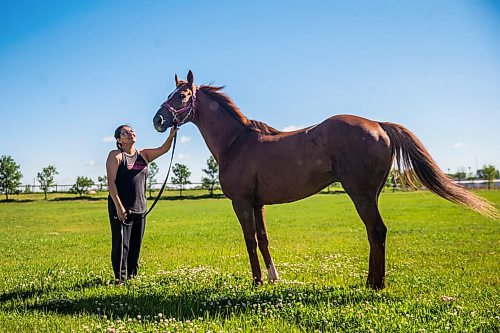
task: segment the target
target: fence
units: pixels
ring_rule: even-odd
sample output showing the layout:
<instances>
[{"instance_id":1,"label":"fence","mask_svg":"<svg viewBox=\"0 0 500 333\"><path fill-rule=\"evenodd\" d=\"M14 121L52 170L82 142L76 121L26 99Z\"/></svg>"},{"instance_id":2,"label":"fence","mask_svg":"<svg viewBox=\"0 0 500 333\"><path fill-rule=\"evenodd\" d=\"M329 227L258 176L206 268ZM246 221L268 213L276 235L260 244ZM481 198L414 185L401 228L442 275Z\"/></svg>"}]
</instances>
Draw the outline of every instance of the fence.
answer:
<instances>
[{"instance_id":1,"label":"fence","mask_svg":"<svg viewBox=\"0 0 500 333\"><path fill-rule=\"evenodd\" d=\"M490 189L499 190L500 188L500 179L495 179L490 183L486 180L470 180L454 181L454 183L458 184L466 188L471 189Z\"/></svg>"},{"instance_id":2,"label":"fence","mask_svg":"<svg viewBox=\"0 0 500 333\"><path fill-rule=\"evenodd\" d=\"M22 185L17 187L16 190L17 193L44 193L40 185ZM59 193L70 192L71 187L73 187L73 183L72 185L63 184L63 185L56 184L47 191L50 193ZM107 185L101 185L97 184L90 187L88 191L108 191ZM192 183L184 185L183 189L197 189L202 187L202 183ZM178 190L180 186L171 183L167 183L166 190ZM164 183L155 183L151 185L153 190L159 190Z\"/></svg>"}]
</instances>

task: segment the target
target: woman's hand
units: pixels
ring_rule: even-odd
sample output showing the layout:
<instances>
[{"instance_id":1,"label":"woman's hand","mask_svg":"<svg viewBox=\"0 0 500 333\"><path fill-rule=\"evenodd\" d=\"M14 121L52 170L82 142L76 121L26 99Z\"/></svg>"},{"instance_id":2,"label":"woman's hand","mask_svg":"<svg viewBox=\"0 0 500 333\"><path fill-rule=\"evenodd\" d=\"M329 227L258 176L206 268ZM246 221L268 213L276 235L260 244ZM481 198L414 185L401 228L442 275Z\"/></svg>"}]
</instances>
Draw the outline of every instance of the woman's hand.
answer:
<instances>
[{"instance_id":1,"label":"woman's hand","mask_svg":"<svg viewBox=\"0 0 500 333\"><path fill-rule=\"evenodd\" d=\"M178 127L174 126L172 127L171 127L168 138L173 138L179 129Z\"/></svg>"},{"instance_id":2,"label":"woman's hand","mask_svg":"<svg viewBox=\"0 0 500 333\"><path fill-rule=\"evenodd\" d=\"M117 209L118 219L122 222L126 221L127 217L127 210L126 212L125 208L121 207L120 209Z\"/></svg>"}]
</instances>

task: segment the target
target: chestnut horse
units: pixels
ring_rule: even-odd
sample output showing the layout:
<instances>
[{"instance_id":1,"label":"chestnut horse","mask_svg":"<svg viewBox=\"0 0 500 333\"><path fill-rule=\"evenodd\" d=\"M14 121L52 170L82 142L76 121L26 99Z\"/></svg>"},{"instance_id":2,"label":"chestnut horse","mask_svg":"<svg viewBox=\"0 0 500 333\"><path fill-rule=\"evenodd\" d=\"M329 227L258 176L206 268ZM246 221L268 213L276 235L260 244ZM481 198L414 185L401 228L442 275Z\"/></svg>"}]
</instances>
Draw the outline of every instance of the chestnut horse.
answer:
<instances>
[{"instance_id":1,"label":"chestnut horse","mask_svg":"<svg viewBox=\"0 0 500 333\"><path fill-rule=\"evenodd\" d=\"M370 248L367 286L377 289L385 287L385 246L387 229L378 210L378 198L392 167L395 157L400 176L409 186L418 187L422 184L436 194L446 199L473 209L489 217L499 216L497 210L485 200L454 184L439 168L421 143L409 130L398 124L374 121L351 115L336 115L319 124L292 132L281 132L261 122L247 119L234 104L230 98L221 92L222 87L194 85L193 73L189 71L186 82L175 76L176 88L162 105L153 119L155 129L161 133L171 126L180 126L187 122L192 122L198 127L210 151L218 162L220 183L224 193L231 201L242 228L250 261L254 283L262 284L262 276L257 251L258 246L263 257L269 278L272 282L279 278L269 251L264 205L292 202L312 195L334 182L340 182L352 200L358 213L366 227Z\"/></svg>"}]
</instances>

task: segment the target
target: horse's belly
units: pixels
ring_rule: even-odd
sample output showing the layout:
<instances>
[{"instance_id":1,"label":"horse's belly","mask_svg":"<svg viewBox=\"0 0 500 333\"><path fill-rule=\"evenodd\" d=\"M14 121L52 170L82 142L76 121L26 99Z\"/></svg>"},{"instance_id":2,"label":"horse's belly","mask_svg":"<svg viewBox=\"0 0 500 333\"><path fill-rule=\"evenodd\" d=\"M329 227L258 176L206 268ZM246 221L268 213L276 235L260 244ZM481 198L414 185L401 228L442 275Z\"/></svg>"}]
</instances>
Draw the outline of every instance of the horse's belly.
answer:
<instances>
[{"instance_id":1,"label":"horse's belly","mask_svg":"<svg viewBox=\"0 0 500 333\"><path fill-rule=\"evenodd\" d=\"M330 163L318 163L317 167L310 167L294 168L290 166L279 168L273 168L258 176L258 182L256 190L256 197L260 204L273 204L290 202L302 199L315 194L330 184L334 181L333 171Z\"/></svg>"}]
</instances>

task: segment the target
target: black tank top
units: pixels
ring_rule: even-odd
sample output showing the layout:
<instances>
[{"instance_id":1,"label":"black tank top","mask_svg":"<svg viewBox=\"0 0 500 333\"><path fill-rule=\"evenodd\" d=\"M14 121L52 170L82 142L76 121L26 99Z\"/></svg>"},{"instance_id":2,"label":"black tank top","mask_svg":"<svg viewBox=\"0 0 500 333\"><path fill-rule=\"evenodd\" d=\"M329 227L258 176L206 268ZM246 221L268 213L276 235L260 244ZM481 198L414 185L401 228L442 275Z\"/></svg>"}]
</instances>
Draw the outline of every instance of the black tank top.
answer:
<instances>
[{"instance_id":1,"label":"black tank top","mask_svg":"<svg viewBox=\"0 0 500 333\"><path fill-rule=\"evenodd\" d=\"M126 154L122 151L122 160L118 168L116 178L116 184L119 197L125 209L133 213L141 214L146 212L146 181L148 170L148 163L136 149L136 153L132 156ZM110 196L108 196L109 209L116 210L116 208Z\"/></svg>"}]
</instances>

